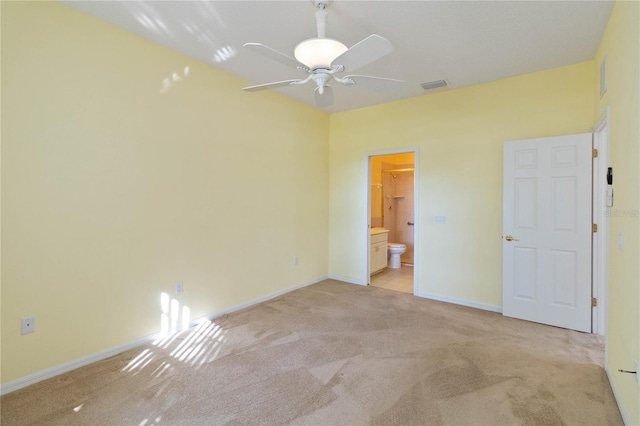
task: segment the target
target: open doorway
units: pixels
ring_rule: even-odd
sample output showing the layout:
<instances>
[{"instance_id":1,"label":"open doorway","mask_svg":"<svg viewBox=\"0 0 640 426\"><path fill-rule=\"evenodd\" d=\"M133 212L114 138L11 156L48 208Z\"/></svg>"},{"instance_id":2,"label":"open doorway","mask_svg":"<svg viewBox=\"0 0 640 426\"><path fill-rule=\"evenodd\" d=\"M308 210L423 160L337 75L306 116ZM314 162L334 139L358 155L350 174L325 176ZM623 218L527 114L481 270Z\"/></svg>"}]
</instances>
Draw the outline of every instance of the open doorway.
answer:
<instances>
[{"instance_id":1,"label":"open doorway","mask_svg":"<svg viewBox=\"0 0 640 426\"><path fill-rule=\"evenodd\" d=\"M369 284L375 286L414 294L415 221L415 152L405 152L382 155L370 155L369 160L369 229Z\"/></svg>"}]
</instances>

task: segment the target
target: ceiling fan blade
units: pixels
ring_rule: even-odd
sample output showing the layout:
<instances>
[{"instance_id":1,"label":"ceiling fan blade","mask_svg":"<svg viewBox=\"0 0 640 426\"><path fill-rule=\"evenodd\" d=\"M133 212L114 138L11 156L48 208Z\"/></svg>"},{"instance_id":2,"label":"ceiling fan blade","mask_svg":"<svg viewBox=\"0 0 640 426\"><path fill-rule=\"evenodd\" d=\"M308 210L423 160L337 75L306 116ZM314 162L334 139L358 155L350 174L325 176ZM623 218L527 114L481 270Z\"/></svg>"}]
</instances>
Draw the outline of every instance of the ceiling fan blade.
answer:
<instances>
[{"instance_id":1,"label":"ceiling fan blade","mask_svg":"<svg viewBox=\"0 0 640 426\"><path fill-rule=\"evenodd\" d=\"M332 87L328 86L324 86L324 91L321 95L319 92L319 88L316 87L314 97L315 101L315 105L319 108L329 107L329 106L333 105L334 100Z\"/></svg>"},{"instance_id":2,"label":"ceiling fan blade","mask_svg":"<svg viewBox=\"0 0 640 426\"><path fill-rule=\"evenodd\" d=\"M246 43L242 46L248 48L251 50L271 59L286 65L296 68L302 67L304 70L306 67L295 59L287 55L269 47L260 43Z\"/></svg>"},{"instance_id":3,"label":"ceiling fan blade","mask_svg":"<svg viewBox=\"0 0 640 426\"><path fill-rule=\"evenodd\" d=\"M267 89L272 89L281 87L285 87L301 81L302 80L294 79L292 80L288 80L282 81L263 84L251 86L243 88L243 90L248 91L257 91Z\"/></svg>"},{"instance_id":4,"label":"ceiling fan blade","mask_svg":"<svg viewBox=\"0 0 640 426\"><path fill-rule=\"evenodd\" d=\"M393 46L389 40L376 34L372 34L364 39L357 43L332 61L331 66L343 65L345 72L351 72L380 58L388 54L393 51Z\"/></svg>"},{"instance_id":5,"label":"ceiling fan blade","mask_svg":"<svg viewBox=\"0 0 640 426\"><path fill-rule=\"evenodd\" d=\"M354 75L350 75L343 78L342 80L350 79L355 83L354 86L363 89L376 92L393 92L401 89L405 82L401 80L387 78L368 76Z\"/></svg>"}]
</instances>

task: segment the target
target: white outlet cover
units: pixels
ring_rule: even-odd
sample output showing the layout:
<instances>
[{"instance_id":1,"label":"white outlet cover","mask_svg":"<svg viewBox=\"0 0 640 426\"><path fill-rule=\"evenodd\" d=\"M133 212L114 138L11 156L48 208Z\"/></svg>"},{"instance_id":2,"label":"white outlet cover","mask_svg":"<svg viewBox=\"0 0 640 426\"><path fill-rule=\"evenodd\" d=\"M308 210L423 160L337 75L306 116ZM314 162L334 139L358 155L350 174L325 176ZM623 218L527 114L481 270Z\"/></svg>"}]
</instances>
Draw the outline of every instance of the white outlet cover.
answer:
<instances>
[{"instance_id":1,"label":"white outlet cover","mask_svg":"<svg viewBox=\"0 0 640 426\"><path fill-rule=\"evenodd\" d=\"M33 317L29 317L27 318L22 318L21 321L21 334L23 335L33 333L35 332L35 318Z\"/></svg>"}]
</instances>

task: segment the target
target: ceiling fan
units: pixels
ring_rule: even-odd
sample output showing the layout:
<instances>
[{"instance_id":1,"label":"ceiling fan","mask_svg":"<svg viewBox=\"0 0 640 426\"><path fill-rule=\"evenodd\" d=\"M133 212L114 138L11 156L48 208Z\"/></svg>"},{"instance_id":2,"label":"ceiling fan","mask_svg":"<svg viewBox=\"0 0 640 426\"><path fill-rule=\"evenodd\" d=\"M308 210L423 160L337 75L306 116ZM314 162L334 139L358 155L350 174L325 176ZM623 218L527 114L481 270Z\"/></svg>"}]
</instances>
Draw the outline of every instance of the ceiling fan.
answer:
<instances>
[{"instance_id":1,"label":"ceiling fan","mask_svg":"<svg viewBox=\"0 0 640 426\"><path fill-rule=\"evenodd\" d=\"M333 105L333 96L332 87L327 84L332 80L347 86L355 85L371 91L386 91L399 90L405 81L379 77L356 75L347 75L339 78L336 74L351 72L376 60L388 54L393 51L393 46L386 38L373 34L367 37L349 48L337 40L326 38L327 10L330 0L311 0L316 7L317 37L305 40L298 44L294 50L295 59L287 55L260 43L245 43L243 46L281 63L291 66L308 74L306 78L280 81L246 87L242 90L251 91L279 88L291 85L301 85L311 81L315 82L315 105L321 108Z\"/></svg>"}]
</instances>

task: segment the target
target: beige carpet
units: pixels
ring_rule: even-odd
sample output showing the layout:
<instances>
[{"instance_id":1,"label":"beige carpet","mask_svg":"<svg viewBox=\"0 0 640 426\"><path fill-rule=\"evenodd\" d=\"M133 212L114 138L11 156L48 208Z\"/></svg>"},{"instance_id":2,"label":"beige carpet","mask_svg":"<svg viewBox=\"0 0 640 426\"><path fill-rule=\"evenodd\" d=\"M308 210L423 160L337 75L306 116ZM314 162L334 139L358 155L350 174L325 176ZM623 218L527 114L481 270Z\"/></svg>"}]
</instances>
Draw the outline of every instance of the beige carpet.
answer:
<instances>
[{"instance_id":1,"label":"beige carpet","mask_svg":"<svg viewBox=\"0 0 640 426\"><path fill-rule=\"evenodd\" d=\"M597 336L511 319L492 313L414 297L409 294L327 280L186 331L171 340L147 345L1 397L2 425L51 424L126 425L301 424L324 425L355 424L407 425L412 424L487 425L508 424L549 425L621 425L622 421L603 369L603 342Z\"/></svg>"}]
</instances>

